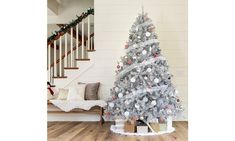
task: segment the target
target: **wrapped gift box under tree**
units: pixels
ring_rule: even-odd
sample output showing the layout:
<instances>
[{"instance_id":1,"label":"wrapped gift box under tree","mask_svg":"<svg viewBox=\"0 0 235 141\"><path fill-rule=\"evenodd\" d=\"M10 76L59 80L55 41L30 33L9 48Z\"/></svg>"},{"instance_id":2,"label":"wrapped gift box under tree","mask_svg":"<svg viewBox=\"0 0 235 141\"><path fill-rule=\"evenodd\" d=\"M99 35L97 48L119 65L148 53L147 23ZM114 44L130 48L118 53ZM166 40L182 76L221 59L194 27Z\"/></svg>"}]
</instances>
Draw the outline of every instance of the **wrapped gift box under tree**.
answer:
<instances>
[{"instance_id":1,"label":"wrapped gift box under tree","mask_svg":"<svg viewBox=\"0 0 235 141\"><path fill-rule=\"evenodd\" d=\"M155 120L151 120L149 123L149 124L155 132L159 132L160 131L159 126L159 124L158 119L153 119Z\"/></svg>"},{"instance_id":2,"label":"wrapped gift box under tree","mask_svg":"<svg viewBox=\"0 0 235 141\"><path fill-rule=\"evenodd\" d=\"M137 124L136 122L137 128L137 133L148 133L149 131L149 129L147 125L141 120L137 120Z\"/></svg>"},{"instance_id":3,"label":"wrapped gift box under tree","mask_svg":"<svg viewBox=\"0 0 235 141\"><path fill-rule=\"evenodd\" d=\"M127 120L124 125L124 132L134 133L136 130L136 121L131 120Z\"/></svg>"}]
</instances>

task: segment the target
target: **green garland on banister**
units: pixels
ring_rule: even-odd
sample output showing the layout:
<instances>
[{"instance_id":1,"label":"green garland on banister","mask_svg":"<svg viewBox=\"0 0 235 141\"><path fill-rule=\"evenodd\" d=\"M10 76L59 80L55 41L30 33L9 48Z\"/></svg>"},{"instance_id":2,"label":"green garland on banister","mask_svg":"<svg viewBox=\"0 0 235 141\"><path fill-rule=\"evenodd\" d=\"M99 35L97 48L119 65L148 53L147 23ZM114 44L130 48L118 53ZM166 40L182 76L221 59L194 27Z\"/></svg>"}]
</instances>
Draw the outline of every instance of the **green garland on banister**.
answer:
<instances>
[{"instance_id":1,"label":"green garland on banister","mask_svg":"<svg viewBox=\"0 0 235 141\"><path fill-rule=\"evenodd\" d=\"M47 38L48 45L49 44L53 43L53 41L58 39L59 37L63 35L67 32L72 28L76 26L76 25L82 21L82 19L86 18L87 16L91 14L94 15L94 9L90 8L88 8L86 12L84 12L79 16L75 15L77 16L77 19L76 20L72 20L72 22L71 22L60 29L60 30L54 32L56 33L52 33L52 35Z\"/></svg>"}]
</instances>

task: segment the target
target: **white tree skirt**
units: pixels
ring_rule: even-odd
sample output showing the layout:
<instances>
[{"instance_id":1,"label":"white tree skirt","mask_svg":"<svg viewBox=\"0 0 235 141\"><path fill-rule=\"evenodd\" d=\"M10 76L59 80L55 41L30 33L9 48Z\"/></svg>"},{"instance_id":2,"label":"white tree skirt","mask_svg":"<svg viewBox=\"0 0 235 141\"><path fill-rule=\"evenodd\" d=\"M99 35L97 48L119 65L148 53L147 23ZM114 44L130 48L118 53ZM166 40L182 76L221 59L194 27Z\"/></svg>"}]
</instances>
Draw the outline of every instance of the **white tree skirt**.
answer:
<instances>
[{"instance_id":1,"label":"white tree skirt","mask_svg":"<svg viewBox=\"0 0 235 141\"><path fill-rule=\"evenodd\" d=\"M153 132L145 133L132 133L124 132L122 129L121 131L119 127L118 129L115 125L111 125L110 130L115 133L123 135L127 135L138 136L149 136L156 135L160 135L168 133L171 133L175 131L175 128L173 127L170 129L166 131Z\"/></svg>"}]
</instances>

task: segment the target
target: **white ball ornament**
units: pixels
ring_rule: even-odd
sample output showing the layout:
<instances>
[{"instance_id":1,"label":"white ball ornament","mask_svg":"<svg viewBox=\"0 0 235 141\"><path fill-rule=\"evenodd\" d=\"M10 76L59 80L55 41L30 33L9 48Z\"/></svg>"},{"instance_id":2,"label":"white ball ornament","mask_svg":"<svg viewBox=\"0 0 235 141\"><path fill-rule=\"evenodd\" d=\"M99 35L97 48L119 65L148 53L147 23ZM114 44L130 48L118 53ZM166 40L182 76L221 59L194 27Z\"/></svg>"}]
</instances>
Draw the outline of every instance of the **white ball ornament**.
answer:
<instances>
[{"instance_id":1,"label":"white ball ornament","mask_svg":"<svg viewBox=\"0 0 235 141\"><path fill-rule=\"evenodd\" d=\"M145 96L143 99L144 102L147 102L148 100L147 96L146 98Z\"/></svg>"},{"instance_id":2,"label":"white ball ornament","mask_svg":"<svg viewBox=\"0 0 235 141\"><path fill-rule=\"evenodd\" d=\"M140 120L144 120L144 117L142 116L141 115Z\"/></svg>"},{"instance_id":3,"label":"white ball ornament","mask_svg":"<svg viewBox=\"0 0 235 141\"><path fill-rule=\"evenodd\" d=\"M125 102L125 105L129 105L130 103L127 99Z\"/></svg>"},{"instance_id":4,"label":"white ball ornament","mask_svg":"<svg viewBox=\"0 0 235 141\"><path fill-rule=\"evenodd\" d=\"M135 30L138 31L138 25Z\"/></svg>"},{"instance_id":5,"label":"white ball ornament","mask_svg":"<svg viewBox=\"0 0 235 141\"><path fill-rule=\"evenodd\" d=\"M112 103L109 103L109 107L112 107L110 108L114 107L114 103L110 102Z\"/></svg>"},{"instance_id":6,"label":"white ball ornament","mask_svg":"<svg viewBox=\"0 0 235 141\"><path fill-rule=\"evenodd\" d=\"M158 83L159 81L158 77L157 79L156 77L154 80L154 83Z\"/></svg>"},{"instance_id":7,"label":"white ball ornament","mask_svg":"<svg viewBox=\"0 0 235 141\"><path fill-rule=\"evenodd\" d=\"M129 112L127 111L125 112L124 113L125 117L129 117Z\"/></svg>"},{"instance_id":8,"label":"white ball ornament","mask_svg":"<svg viewBox=\"0 0 235 141\"><path fill-rule=\"evenodd\" d=\"M169 113L169 115L173 113L172 112L171 109L167 109L166 111L168 115Z\"/></svg>"},{"instance_id":9,"label":"white ball ornament","mask_svg":"<svg viewBox=\"0 0 235 141\"><path fill-rule=\"evenodd\" d=\"M148 37L152 34L150 32L146 32L146 36Z\"/></svg>"},{"instance_id":10,"label":"white ball ornament","mask_svg":"<svg viewBox=\"0 0 235 141\"><path fill-rule=\"evenodd\" d=\"M136 81L134 77L132 78L131 79L131 80L129 81L134 82Z\"/></svg>"},{"instance_id":11,"label":"white ball ornament","mask_svg":"<svg viewBox=\"0 0 235 141\"><path fill-rule=\"evenodd\" d=\"M142 37L139 36L136 38L140 39Z\"/></svg>"},{"instance_id":12,"label":"white ball ornament","mask_svg":"<svg viewBox=\"0 0 235 141\"><path fill-rule=\"evenodd\" d=\"M153 69L149 68L148 67L147 72L151 72L152 70Z\"/></svg>"},{"instance_id":13,"label":"white ball ornament","mask_svg":"<svg viewBox=\"0 0 235 141\"><path fill-rule=\"evenodd\" d=\"M119 88L117 87L115 87L115 91L118 92Z\"/></svg>"},{"instance_id":14,"label":"white ball ornament","mask_svg":"<svg viewBox=\"0 0 235 141\"><path fill-rule=\"evenodd\" d=\"M149 78L145 76L144 79L147 80Z\"/></svg>"},{"instance_id":15,"label":"white ball ornament","mask_svg":"<svg viewBox=\"0 0 235 141\"><path fill-rule=\"evenodd\" d=\"M133 47L136 48L137 46L137 44L134 44Z\"/></svg>"},{"instance_id":16,"label":"white ball ornament","mask_svg":"<svg viewBox=\"0 0 235 141\"><path fill-rule=\"evenodd\" d=\"M150 103L154 106L156 105L156 101L155 100Z\"/></svg>"},{"instance_id":17,"label":"white ball ornament","mask_svg":"<svg viewBox=\"0 0 235 141\"><path fill-rule=\"evenodd\" d=\"M147 51L145 50L143 50L142 53L144 55L146 55Z\"/></svg>"},{"instance_id":18,"label":"white ball ornament","mask_svg":"<svg viewBox=\"0 0 235 141\"><path fill-rule=\"evenodd\" d=\"M118 95L119 98L123 97L123 95L124 94L120 93Z\"/></svg>"},{"instance_id":19,"label":"white ball ornament","mask_svg":"<svg viewBox=\"0 0 235 141\"><path fill-rule=\"evenodd\" d=\"M137 104L135 104L135 108L138 109L141 107Z\"/></svg>"}]
</instances>

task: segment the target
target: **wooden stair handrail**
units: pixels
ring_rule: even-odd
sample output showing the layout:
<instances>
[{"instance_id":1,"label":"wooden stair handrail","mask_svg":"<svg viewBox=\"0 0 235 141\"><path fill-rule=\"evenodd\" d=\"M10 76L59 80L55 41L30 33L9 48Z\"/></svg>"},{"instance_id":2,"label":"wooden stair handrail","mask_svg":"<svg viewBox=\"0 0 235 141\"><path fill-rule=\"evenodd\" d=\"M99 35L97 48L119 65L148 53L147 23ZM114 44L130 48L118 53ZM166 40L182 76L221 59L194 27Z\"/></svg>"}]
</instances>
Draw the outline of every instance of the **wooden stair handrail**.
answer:
<instances>
[{"instance_id":1,"label":"wooden stair handrail","mask_svg":"<svg viewBox=\"0 0 235 141\"><path fill-rule=\"evenodd\" d=\"M87 16L92 15L94 15L94 9L88 9L87 12L84 13L84 11L80 17L71 23L69 24L67 24L69 25L65 27L60 28L59 32L58 30L57 33L58 34L54 34L50 36L47 40L47 45L51 44L52 43L54 42L50 40L56 40L58 39L66 33L70 33L69 32L67 28L68 28L68 26L70 27L73 27L77 25L75 24L79 24L82 20L83 18L84 20ZM65 31L67 32L64 32Z\"/></svg>"},{"instance_id":2,"label":"wooden stair handrail","mask_svg":"<svg viewBox=\"0 0 235 141\"><path fill-rule=\"evenodd\" d=\"M61 58L63 60L65 58L65 54L63 54ZM70 49L67 53L67 57L70 53L71 55L71 53ZM60 61L60 59L57 59L56 62L57 65ZM90 36L90 37L94 37L94 33L93 32ZM49 66L52 67L54 66L54 62ZM73 48L72 50L74 50L72 51L76 50L76 46L74 47ZM78 46L79 48L81 45L81 41ZM48 68L47 67L47 69L48 69Z\"/></svg>"}]
</instances>

